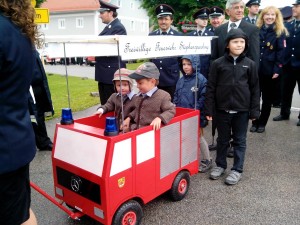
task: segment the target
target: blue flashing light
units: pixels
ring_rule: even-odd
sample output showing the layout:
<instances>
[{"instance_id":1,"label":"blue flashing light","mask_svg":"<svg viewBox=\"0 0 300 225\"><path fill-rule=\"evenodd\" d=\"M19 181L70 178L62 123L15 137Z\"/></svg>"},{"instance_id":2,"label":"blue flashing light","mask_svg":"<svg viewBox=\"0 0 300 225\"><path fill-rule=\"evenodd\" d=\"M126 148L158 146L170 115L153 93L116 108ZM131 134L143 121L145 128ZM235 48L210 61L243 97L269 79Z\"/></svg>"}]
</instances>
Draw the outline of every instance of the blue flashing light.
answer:
<instances>
[{"instance_id":1,"label":"blue flashing light","mask_svg":"<svg viewBox=\"0 0 300 225\"><path fill-rule=\"evenodd\" d=\"M74 123L73 117L72 116L72 112L70 108L64 108L62 109L61 124L64 125L69 125Z\"/></svg>"},{"instance_id":2,"label":"blue flashing light","mask_svg":"<svg viewBox=\"0 0 300 225\"><path fill-rule=\"evenodd\" d=\"M114 136L118 135L119 131L118 130L116 119L115 117L106 117L106 124L104 134L106 136Z\"/></svg>"}]
</instances>

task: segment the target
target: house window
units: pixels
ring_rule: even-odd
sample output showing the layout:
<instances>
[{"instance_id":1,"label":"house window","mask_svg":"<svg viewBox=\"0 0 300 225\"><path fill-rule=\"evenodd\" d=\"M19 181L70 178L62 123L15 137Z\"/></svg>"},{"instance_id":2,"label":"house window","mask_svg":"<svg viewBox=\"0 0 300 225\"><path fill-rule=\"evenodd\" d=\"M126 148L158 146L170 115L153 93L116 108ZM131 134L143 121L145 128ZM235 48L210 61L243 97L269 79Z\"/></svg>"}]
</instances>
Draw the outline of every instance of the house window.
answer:
<instances>
[{"instance_id":1,"label":"house window","mask_svg":"<svg viewBox=\"0 0 300 225\"><path fill-rule=\"evenodd\" d=\"M84 26L84 20L81 16L81 18L76 18L76 28L83 28Z\"/></svg>"},{"instance_id":2,"label":"house window","mask_svg":"<svg viewBox=\"0 0 300 225\"><path fill-rule=\"evenodd\" d=\"M41 24L42 31L43 30L48 30L49 28L49 24Z\"/></svg>"},{"instance_id":3,"label":"house window","mask_svg":"<svg viewBox=\"0 0 300 225\"><path fill-rule=\"evenodd\" d=\"M66 28L65 25L65 19L58 19L58 28L61 29L65 29Z\"/></svg>"},{"instance_id":4,"label":"house window","mask_svg":"<svg viewBox=\"0 0 300 225\"><path fill-rule=\"evenodd\" d=\"M141 22L141 30L142 32L146 31L146 23L145 22Z\"/></svg>"},{"instance_id":5,"label":"house window","mask_svg":"<svg viewBox=\"0 0 300 225\"><path fill-rule=\"evenodd\" d=\"M130 26L131 31L135 31L135 21L131 21Z\"/></svg>"},{"instance_id":6,"label":"house window","mask_svg":"<svg viewBox=\"0 0 300 225\"><path fill-rule=\"evenodd\" d=\"M131 2L130 5L130 9L134 9L134 2Z\"/></svg>"}]
</instances>

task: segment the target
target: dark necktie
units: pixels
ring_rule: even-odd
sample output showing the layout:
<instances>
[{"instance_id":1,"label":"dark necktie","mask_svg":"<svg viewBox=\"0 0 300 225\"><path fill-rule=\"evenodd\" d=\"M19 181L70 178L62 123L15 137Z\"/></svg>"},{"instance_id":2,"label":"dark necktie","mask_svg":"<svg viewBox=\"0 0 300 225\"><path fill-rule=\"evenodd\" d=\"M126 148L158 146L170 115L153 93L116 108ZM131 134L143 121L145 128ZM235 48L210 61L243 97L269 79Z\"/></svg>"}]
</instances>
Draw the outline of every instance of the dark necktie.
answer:
<instances>
[{"instance_id":1,"label":"dark necktie","mask_svg":"<svg viewBox=\"0 0 300 225\"><path fill-rule=\"evenodd\" d=\"M254 24L255 24L255 19L251 19L251 23Z\"/></svg>"},{"instance_id":2,"label":"dark necktie","mask_svg":"<svg viewBox=\"0 0 300 225\"><path fill-rule=\"evenodd\" d=\"M198 36L201 36L202 35L202 31L200 31L202 30L198 31Z\"/></svg>"},{"instance_id":3,"label":"dark necktie","mask_svg":"<svg viewBox=\"0 0 300 225\"><path fill-rule=\"evenodd\" d=\"M167 35L167 32L163 32L160 34L164 35Z\"/></svg>"},{"instance_id":4,"label":"dark necktie","mask_svg":"<svg viewBox=\"0 0 300 225\"><path fill-rule=\"evenodd\" d=\"M231 23L230 26L231 29L235 29L237 27L235 23Z\"/></svg>"}]
</instances>

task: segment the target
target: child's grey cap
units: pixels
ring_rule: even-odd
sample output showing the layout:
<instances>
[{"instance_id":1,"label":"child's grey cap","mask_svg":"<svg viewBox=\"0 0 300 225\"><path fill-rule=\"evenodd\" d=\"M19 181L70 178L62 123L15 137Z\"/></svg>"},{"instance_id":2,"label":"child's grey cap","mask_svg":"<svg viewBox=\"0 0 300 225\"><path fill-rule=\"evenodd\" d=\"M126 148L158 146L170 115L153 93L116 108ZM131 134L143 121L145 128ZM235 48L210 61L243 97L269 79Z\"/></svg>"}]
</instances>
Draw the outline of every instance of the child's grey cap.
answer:
<instances>
[{"instance_id":1,"label":"child's grey cap","mask_svg":"<svg viewBox=\"0 0 300 225\"><path fill-rule=\"evenodd\" d=\"M150 78L159 79L160 73L158 69L154 63L150 62L146 62L142 64L135 70L136 71L128 76L131 78L137 80L148 78Z\"/></svg>"}]
</instances>

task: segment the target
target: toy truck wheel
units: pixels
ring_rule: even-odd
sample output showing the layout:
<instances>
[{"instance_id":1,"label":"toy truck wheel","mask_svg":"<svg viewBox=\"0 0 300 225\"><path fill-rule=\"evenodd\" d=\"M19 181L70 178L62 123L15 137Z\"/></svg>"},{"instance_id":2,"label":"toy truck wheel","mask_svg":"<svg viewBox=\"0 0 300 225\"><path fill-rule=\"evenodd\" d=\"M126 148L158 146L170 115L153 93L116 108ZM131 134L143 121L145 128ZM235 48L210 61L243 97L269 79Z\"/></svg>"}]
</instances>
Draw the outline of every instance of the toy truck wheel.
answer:
<instances>
[{"instance_id":1,"label":"toy truck wheel","mask_svg":"<svg viewBox=\"0 0 300 225\"><path fill-rule=\"evenodd\" d=\"M137 201L131 200L129 201L124 203L117 211L114 216L112 225L139 225L142 219L143 215L143 211L141 206Z\"/></svg>"},{"instance_id":2,"label":"toy truck wheel","mask_svg":"<svg viewBox=\"0 0 300 225\"><path fill-rule=\"evenodd\" d=\"M170 195L172 200L175 201L179 201L183 199L186 195L188 191L190 183L190 176L188 172L186 171L181 171L175 178L173 182L172 187L170 191Z\"/></svg>"}]
</instances>

